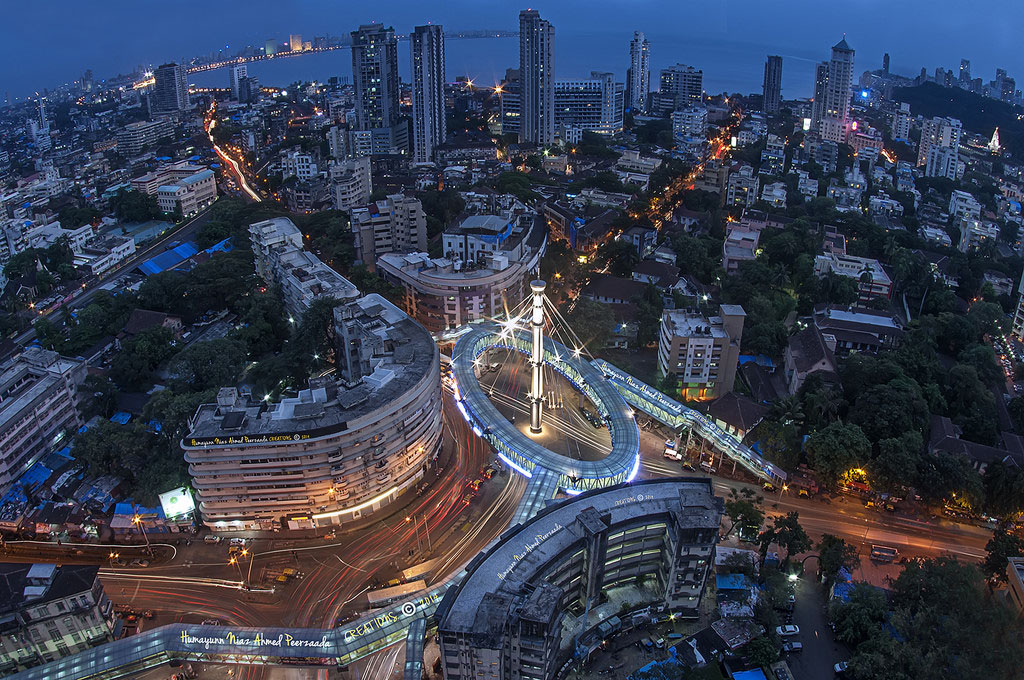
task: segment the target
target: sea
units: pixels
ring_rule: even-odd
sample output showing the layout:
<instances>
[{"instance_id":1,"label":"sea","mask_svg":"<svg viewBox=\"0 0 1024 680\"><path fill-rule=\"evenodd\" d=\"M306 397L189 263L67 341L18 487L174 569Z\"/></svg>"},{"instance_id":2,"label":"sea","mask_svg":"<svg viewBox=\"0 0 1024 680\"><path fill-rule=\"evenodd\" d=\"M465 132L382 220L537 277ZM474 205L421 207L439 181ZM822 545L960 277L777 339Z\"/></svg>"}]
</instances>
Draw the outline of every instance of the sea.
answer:
<instances>
[{"instance_id":1,"label":"sea","mask_svg":"<svg viewBox=\"0 0 1024 680\"><path fill-rule=\"evenodd\" d=\"M652 46L652 90L657 89L658 71L673 64L684 63L704 70L704 90L711 94L730 93L748 94L761 92L765 59L768 54L780 54L769 46L746 42L731 42L717 37L697 38L666 34L647 33ZM629 60L629 42L619 33L594 33L563 34L555 39L555 71L557 79L579 79L589 77L591 71L613 72L623 83ZM519 42L517 37L488 38L450 38L446 40L446 78L453 82L460 76L466 76L479 86L492 86L501 82L507 69L518 67ZM285 87L297 81L326 82L332 75L351 83L351 52L346 48L336 50L249 63L247 72L258 79L262 85ZM828 57L828 44L820 53L783 53L783 97L788 98L809 97L812 91L815 63ZM190 83L203 87L228 87L229 79L227 67L189 75ZM399 72L405 83L410 80L409 42L403 40L399 45ZM855 69L857 73L880 65L869 64Z\"/></svg>"}]
</instances>

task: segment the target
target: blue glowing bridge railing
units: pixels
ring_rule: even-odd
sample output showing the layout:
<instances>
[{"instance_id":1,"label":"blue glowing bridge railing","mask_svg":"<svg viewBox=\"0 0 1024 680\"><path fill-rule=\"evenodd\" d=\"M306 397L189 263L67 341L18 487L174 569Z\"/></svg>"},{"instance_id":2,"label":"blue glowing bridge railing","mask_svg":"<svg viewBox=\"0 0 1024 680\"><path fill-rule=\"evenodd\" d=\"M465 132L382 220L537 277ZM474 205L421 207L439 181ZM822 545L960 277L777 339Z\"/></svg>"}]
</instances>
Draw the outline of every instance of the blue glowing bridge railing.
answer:
<instances>
[{"instance_id":1,"label":"blue glowing bridge railing","mask_svg":"<svg viewBox=\"0 0 1024 680\"><path fill-rule=\"evenodd\" d=\"M558 475L557 486L572 494L633 480L639 469L639 435L632 408L626 403L616 387L593 366L553 339L544 338L544 364L561 374L592 401L609 429L613 450L601 460L587 461L572 459L549 450L519 430L499 412L479 383L475 370L478 357L490 348L509 349L529 355L532 351L532 338L527 332L503 330L495 324L480 324L460 337L452 353L453 375L458 408L476 434L486 440L505 463L526 477L532 477L539 468Z\"/></svg>"},{"instance_id":2,"label":"blue glowing bridge railing","mask_svg":"<svg viewBox=\"0 0 1024 680\"><path fill-rule=\"evenodd\" d=\"M629 404L675 430L684 427L695 427L702 437L727 456L761 479L774 482L784 482L787 478L787 473L767 460L720 428L706 416L670 398L659 391L601 359L594 359L590 363L602 372L616 387Z\"/></svg>"}]
</instances>

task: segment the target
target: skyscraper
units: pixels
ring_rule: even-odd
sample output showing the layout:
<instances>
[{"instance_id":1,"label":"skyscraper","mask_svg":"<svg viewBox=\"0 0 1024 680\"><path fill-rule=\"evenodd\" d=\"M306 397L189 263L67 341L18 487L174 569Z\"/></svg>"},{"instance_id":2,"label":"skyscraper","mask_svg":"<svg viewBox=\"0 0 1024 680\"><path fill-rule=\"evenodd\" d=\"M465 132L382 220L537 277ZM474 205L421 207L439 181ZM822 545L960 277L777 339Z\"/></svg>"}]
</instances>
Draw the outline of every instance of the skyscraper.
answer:
<instances>
[{"instance_id":1,"label":"skyscraper","mask_svg":"<svg viewBox=\"0 0 1024 680\"><path fill-rule=\"evenodd\" d=\"M446 137L445 84L445 43L443 29L440 25L416 26L411 37L411 52L413 91L413 136L414 161L419 163L432 162L435 148L444 143Z\"/></svg>"},{"instance_id":2,"label":"skyscraper","mask_svg":"<svg viewBox=\"0 0 1024 680\"><path fill-rule=\"evenodd\" d=\"M551 145L554 139L554 28L548 21L541 19L538 11L533 9L520 11L520 48L521 110L521 138L525 141L543 145Z\"/></svg>"},{"instance_id":3,"label":"skyscraper","mask_svg":"<svg viewBox=\"0 0 1024 680\"><path fill-rule=\"evenodd\" d=\"M189 96L186 70L184 66L174 63L168 63L157 68L154 74L155 84L150 95L150 113L163 113L184 111L189 109Z\"/></svg>"},{"instance_id":4,"label":"skyscraper","mask_svg":"<svg viewBox=\"0 0 1024 680\"><path fill-rule=\"evenodd\" d=\"M298 34L293 34L289 36L289 45L290 51L297 52L302 51L302 36Z\"/></svg>"},{"instance_id":5,"label":"skyscraper","mask_svg":"<svg viewBox=\"0 0 1024 680\"><path fill-rule=\"evenodd\" d=\"M247 66L244 64L239 64L229 68L229 76L231 95L233 99L240 99L239 88L239 81L247 76Z\"/></svg>"},{"instance_id":6,"label":"skyscraper","mask_svg":"<svg viewBox=\"0 0 1024 680\"><path fill-rule=\"evenodd\" d=\"M776 113L780 110L781 102L782 56L768 56L764 70L763 93L763 110L767 113Z\"/></svg>"},{"instance_id":7,"label":"skyscraper","mask_svg":"<svg viewBox=\"0 0 1024 680\"><path fill-rule=\"evenodd\" d=\"M40 95L38 102L39 124L41 130L48 130L49 126L47 117L46 104L46 100Z\"/></svg>"},{"instance_id":8,"label":"skyscraper","mask_svg":"<svg viewBox=\"0 0 1024 680\"><path fill-rule=\"evenodd\" d=\"M961 59L959 71L959 82L970 82L971 78L971 65L969 59Z\"/></svg>"},{"instance_id":9,"label":"skyscraper","mask_svg":"<svg viewBox=\"0 0 1024 680\"><path fill-rule=\"evenodd\" d=\"M818 131L823 139L840 143L845 142L849 123L850 102L852 94L854 51L849 46L844 37L840 42L833 46L830 61L819 64L816 70L815 89L815 99L812 118L813 127Z\"/></svg>"},{"instance_id":10,"label":"skyscraper","mask_svg":"<svg viewBox=\"0 0 1024 680\"><path fill-rule=\"evenodd\" d=\"M371 132L373 137L373 154L405 151L408 145L408 135L407 126L399 121L399 81L397 47L398 42L393 28L377 24L361 25L358 30L351 33L352 47L353 80L356 98L356 122L358 130Z\"/></svg>"},{"instance_id":11,"label":"skyscraper","mask_svg":"<svg viewBox=\"0 0 1024 680\"><path fill-rule=\"evenodd\" d=\"M882 66L882 70L884 74L889 74L890 68L890 56L888 52L883 54Z\"/></svg>"},{"instance_id":12,"label":"skyscraper","mask_svg":"<svg viewBox=\"0 0 1024 680\"><path fill-rule=\"evenodd\" d=\"M629 108L637 112L645 112L647 105L647 101L650 90L650 45L643 32L637 31L630 43L630 66L627 71L626 86L628 99L627 104Z\"/></svg>"},{"instance_id":13,"label":"skyscraper","mask_svg":"<svg viewBox=\"0 0 1024 680\"><path fill-rule=\"evenodd\" d=\"M703 71L690 66L679 63L660 72L658 113L663 113L687 108L692 105L701 103L703 98Z\"/></svg>"}]
</instances>

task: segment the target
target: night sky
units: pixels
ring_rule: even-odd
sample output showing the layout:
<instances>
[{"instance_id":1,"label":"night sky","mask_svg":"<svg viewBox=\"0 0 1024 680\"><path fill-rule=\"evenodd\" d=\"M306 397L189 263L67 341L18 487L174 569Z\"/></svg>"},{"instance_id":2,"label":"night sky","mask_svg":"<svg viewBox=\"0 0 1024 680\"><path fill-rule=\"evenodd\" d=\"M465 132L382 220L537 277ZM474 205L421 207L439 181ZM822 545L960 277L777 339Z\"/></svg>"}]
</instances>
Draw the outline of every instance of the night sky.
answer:
<instances>
[{"instance_id":1,"label":"night sky","mask_svg":"<svg viewBox=\"0 0 1024 680\"><path fill-rule=\"evenodd\" d=\"M232 51L246 44L262 45L269 37L285 40L291 31L308 39L317 34L343 35L363 22L382 21L405 33L419 23L441 23L450 29L516 29L518 11L527 4L505 0L395 0L371 3L354 0L248 0L244 2L119 0L20 2L6 1L0 44L0 91L18 99L46 87L76 79L88 67L100 78L135 67L207 53L229 44ZM957 68L961 57L971 58L973 76L991 80L998 65L1024 83L1024 56L1019 48L1019 31L1024 9L1018 0L770 0L559 0L534 5L555 25L557 38L593 37L602 50L618 43L624 72L628 40L633 30L701 41L720 38L764 47L764 53L798 54L822 60L844 31L857 53L857 72L879 67L883 51L892 53L892 70L915 76L921 66ZM714 63L701 63L699 55L687 54L687 59L711 73Z\"/></svg>"}]
</instances>

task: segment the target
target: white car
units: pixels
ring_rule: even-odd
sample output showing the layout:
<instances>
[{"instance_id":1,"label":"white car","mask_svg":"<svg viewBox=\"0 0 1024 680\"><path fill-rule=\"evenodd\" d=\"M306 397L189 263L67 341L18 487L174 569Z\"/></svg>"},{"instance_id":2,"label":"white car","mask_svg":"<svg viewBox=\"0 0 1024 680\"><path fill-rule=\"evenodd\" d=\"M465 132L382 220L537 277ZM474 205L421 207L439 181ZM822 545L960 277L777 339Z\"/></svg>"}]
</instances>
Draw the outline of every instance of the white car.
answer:
<instances>
[{"instance_id":1,"label":"white car","mask_svg":"<svg viewBox=\"0 0 1024 680\"><path fill-rule=\"evenodd\" d=\"M786 637L793 636L799 634L799 627L796 625L785 625L776 627L776 634L782 637Z\"/></svg>"},{"instance_id":2,"label":"white car","mask_svg":"<svg viewBox=\"0 0 1024 680\"><path fill-rule=\"evenodd\" d=\"M845 673L848 668L848 664L845 660L834 665L834 672L837 674L841 674Z\"/></svg>"}]
</instances>

